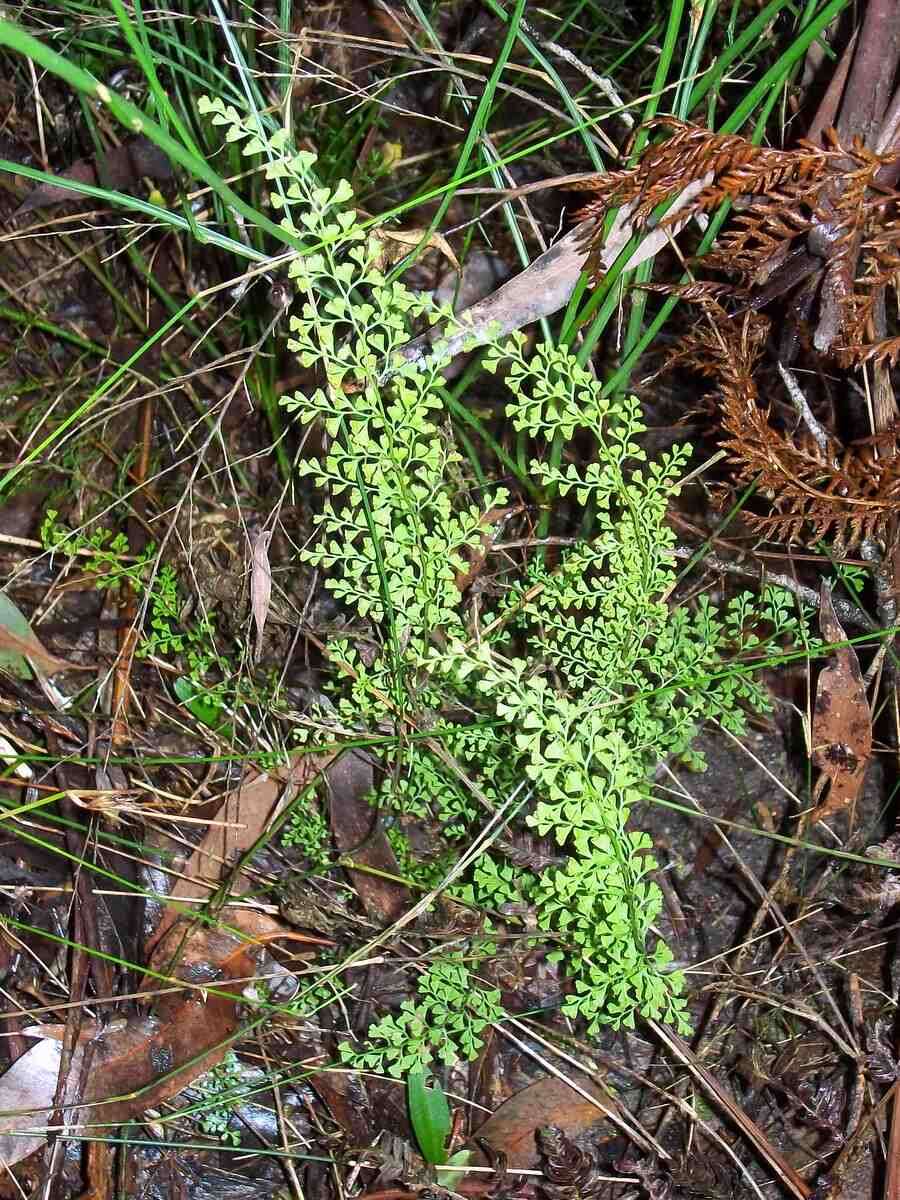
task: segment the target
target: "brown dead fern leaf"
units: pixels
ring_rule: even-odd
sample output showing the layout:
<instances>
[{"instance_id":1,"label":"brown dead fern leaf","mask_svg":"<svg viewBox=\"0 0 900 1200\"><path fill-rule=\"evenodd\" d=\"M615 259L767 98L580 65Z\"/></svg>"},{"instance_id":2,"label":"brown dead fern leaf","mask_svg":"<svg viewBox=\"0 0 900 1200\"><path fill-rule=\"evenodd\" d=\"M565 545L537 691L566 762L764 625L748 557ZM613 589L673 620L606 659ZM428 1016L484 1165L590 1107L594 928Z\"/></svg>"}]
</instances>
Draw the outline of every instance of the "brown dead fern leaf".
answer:
<instances>
[{"instance_id":1,"label":"brown dead fern leaf","mask_svg":"<svg viewBox=\"0 0 900 1200\"><path fill-rule=\"evenodd\" d=\"M710 182L694 197L687 212L682 209L681 217L704 211L730 199L786 188L808 194L823 177L826 169L826 155L812 147L798 151L780 151L758 146L737 135L714 134L707 129L669 117L658 117L644 128L667 128L673 135L664 142L650 145L634 168L580 181L574 187L595 192L595 197L578 215L579 219L603 216L610 207L633 204L632 220L636 228L646 223L657 205L675 197L690 183L710 177Z\"/></svg>"},{"instance_id":2,"label":"brown dead fern leaf","mask_svg":"<svg viewBox=\"0 0 900 1200\"><path fill-rule=\"evenodd\" d=\"M593 244L589 267L598 277L602 219L612 207L628 206L634 229L649 225L655 208L680 196L690 184L703 183L701 189L676 213L678 223L730 200L738 211L714 251L703 260L705 270L724 275L738 286L752 287L773 279L772 295L780 294L779 274L790 266L797 278L788 277L787 287L817 274L821 312L815 338L817 349L828 351L844 366L895 355L893 348L882 351L870 335L873 290L887 283L896 288L900 272L900 218L895 214L900 194L877 185L877 173L898 155L877 155L857 140L845 147L830 130L825 148L801 141L795 149L783 151L757 146L739 135L721 134L665 116L650 122L648 128L672 131L668 140L650 145L633 168L578 181L573 187L593 191L594 197L576 216L591 221ZM675 221L663 215L659 223L663 229ZM804 260L797 269L798 251Z\"/></svg>"},{"instance_id":3,"label":"brown dead fern leaf","mask_svg":"<svg viewBox=\"0 0 900 1200\"><path fill-rule=\"evenodd\" d=\"M788 152L759 147L739 136L720 134L670 118L658 118L650 127L670 132L667 140L649 146L632 169L580 182L596 195L578 216L593 220L593 261L597 261L601 223L609 207L625 206L634 227L648 226L657 207L680 196L693 184L694 194L679 206L678 222L730 200L737 211L702 266L725 283L702 280L673 286L647 285L700 305L706 318L693 327L673 360L716 381L726 448L738 486L754 483L772 506L772 515L747 517L763 536L784 542L832 537L839 553L893 530L900 501L900 435L896 428L878 429L877 438L843 444L834 433L814 430L815 417L794 429L773 422L772 406L761 404L756 380L770 325L758 312L775 298L789 296L800 322L794 337L812 320L811 348L845 369L870 361L900 361L900 337L875 337L877 309L889 287L900 297L900 193L879 185L878 173L898 156L876 154L857 140L846 146L829 130L823 147L804 141ZM740 316L730 316L723 305L730 299L741 304ZM664 215L659 227L675 227Z\"/></svg>"},{"instance_id":4,"label":"brown dead fern leaf","mask_svg":"<svg viewBox=\"0 0 900 1200\"><path fill-rule=\"evenodd\" d=\"M788 542L833 537L838 554L846 552L866 537L883 536L900 503L900 430L890 430L846 447L830 435L823 447L812 439L773 427L770 406L761 405L755 376L769 332L768 319L752 311L732 319L713 299L702 301L706 319L697 323L670 361L715 380L724 434L722 444L733 467L736 486L756 483L758 491L771 502L773 513L769 517L744 513L751 526L768 539Z\"/></svg>"}]
</instances>

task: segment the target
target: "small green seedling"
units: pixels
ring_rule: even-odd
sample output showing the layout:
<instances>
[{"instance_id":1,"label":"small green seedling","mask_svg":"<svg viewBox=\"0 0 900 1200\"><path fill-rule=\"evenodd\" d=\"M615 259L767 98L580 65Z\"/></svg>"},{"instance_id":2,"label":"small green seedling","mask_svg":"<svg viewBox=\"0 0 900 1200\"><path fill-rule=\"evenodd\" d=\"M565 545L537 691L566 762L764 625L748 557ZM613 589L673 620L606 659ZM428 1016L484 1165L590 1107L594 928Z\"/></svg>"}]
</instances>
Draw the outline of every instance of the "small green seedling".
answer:
<instances>
[{"instance_id":1,"label":"small green seedling","mask_svg":"<svg viewBox=\"0 0 900 1200\"><path fill-rule=\"evenodd\" d=\"M426 1086L424 1070L420 1068L410 1072L407 1081L407 1096L411 1125L420 1151L426 1162L432 1165L441 1165L447 1162L447 1146L451 1125L451 1114L446 1096L438 1083L431 1087Z\"/></svg>"},{"instance_id":2,"label":"small green seedling","mask_svg":"<svg viewBox=\"0 0 900 1200\"><path fill-rule=\"evenodd\" d=\"M224 716L222 707L207 698L197 681L182 675L174 681L173 689L178 699L196 719L223 737L233 737L233 729Z\"/></svg>"}]
</instances>

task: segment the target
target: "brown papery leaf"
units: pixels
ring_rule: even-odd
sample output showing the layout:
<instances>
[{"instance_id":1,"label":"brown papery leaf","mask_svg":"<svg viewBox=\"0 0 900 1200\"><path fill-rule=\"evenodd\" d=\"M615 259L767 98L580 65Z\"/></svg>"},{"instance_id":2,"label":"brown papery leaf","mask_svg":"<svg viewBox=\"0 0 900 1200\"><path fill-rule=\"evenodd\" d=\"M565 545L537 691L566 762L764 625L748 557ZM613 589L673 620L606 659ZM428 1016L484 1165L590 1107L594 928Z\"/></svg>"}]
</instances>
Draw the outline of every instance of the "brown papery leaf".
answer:
<instances>
[{"instance_id":1,"label":"brown papery leaf","mask_svg":"<svg viewBox=\"0 0 900 1200\"><path fill-rule=\"evenodd\" d=\"M192 983L189 989L163 990L151 1015L133 1016L122 1024L99 1027L86 1024L72 1057L69 1076L74 1085L84 1069L83 1106L67 1115L69 1124L120 1124L169 1099L223 1059L239 1026L239 1000L247 982L258 972L257 957L265 943L283 938L322 945L322 939L295 933L260 912L241 910L229 913L230 930L205 928L182 919L157 946L149 964L156 972ZM42 1038L0 1077L0 1163L16 1164L42 1146L47 1137L41 1131L53 1107L65 1025L29 1026L25 1036ZM208 980L208 989L198 989L198 980Z\"/></svg>"},{"instance_id":2,"label":"brown papery leaf","mask_svg":"<svg viewBox=\"0 0 900 1200\"><path fill-rule=\"evenodd\" d=\"M257 957L265 943L284 938L321 945L323 940L292 932L258 911L238 910L229 913L230 929L210 929L183 921L169 929L167 938L157 944L150 965L156 972L189 982L192 987L162 992L152 1014L132 1017L122 1024L84 1029L71 1061L69 1075L73 1092L83 1070L86 1075L82 1092L83 1106L67 1113L69 1127L119 1124L165 1102L223 1059L239 1026L239 1003L244 986L258 972ZM10 1165L24 1159L46 1141L41 1129L53 1107L64 1026L33 1026L25 1033L43 1038L0 1077L0 1159ZM16 1116L15 1109L46 1110ZM200 989L196 983L206 980L210 986Z\"/></svg>"},{"instance_id":3,"label":"brown papery leaf","mask_svg":"<svg viewBox=\"0 0 900 1200\"><path fill-rule=\"evenodd\" d=\"M520 1090L498 1108L478 1130L478 1138L487 1141L495 1152L506 1155L509 1166L521 1169L529 1169L539 1166L539 1155L535 1137L536 1130L549 1124L557 1127L570 1136L576 1135L605 1119L612 1102L600 1088L589 1080L582 1080L579 1085L585 1096L561 1079L548 1076Z\"/></svg>"},{"instance_id":4,"label":"brown papery leaf","mask_svg":"<svg viewBox=\"0 0 900 1200\"><path fill-rule=\"evenodd\" d=\"M820 601L820 627L823 637L834 646L830 663L819 673L812 727L812 762L821 772L813 793L817 805L809 817L813 821L820 821L855 802L861 789L872 748L872 728L871 715L858 658L852 646L846 645L846 635L835 614L829 585L823 580ZM825 800L820 799L828 784L829 789Z\"/></svg>"},{"instance_id":5,"label":"brown papery leaf","mask_svg":"<svg viewBox=\"0 0 900 1200\"><path fill-rule=\"evenodd\" d=\"M522 328L565 307L590 257L593 273L609 269L630 241L635 231L630 204L620 209L602 246L596 245L597 221L593 218L582 221L547 249L523 271L485 298L464 310L450 328L438 326L415 338L398 350L397 355L402 361L420 363L429 359L437 342L441 345L442 355L449 359L466 350ZM668 244L680 227L679 215L684 210L692 211L693 201L713 177L708 171L703 177L690 183L680 192L667 213L667 226L647 232L629 255L626 268L630 270L653 257Z\"/></svg>"},{"instance_id":6,"label":"brown papery leaf","mask_svg":"<svg viewBox=\"0 0 900 1200\"><path fill-rule=\"evenodd\" d=\"M272 531L261 531L251 540L252 560L250 585L251 605L256 631L256 642L254 658L258 662L261 655L264 629L270 607L272 575L268 554L269 545L272 535Z\"/></svg>"},{"instance_id":7,"label":"brown papery leaf","mask_svg":"<svg viewBox=\"0 0 900 1200\"><path fill-rule=\"evenodd\" d=\"M338 850L364 869L359 870L347 869L367 916L381 924L390 924L397 920L408 906L408 891L402 884L388 877L399 875L399 866L387 836L380 823L378 813L369 802L368 798L374 788L374 771L372 761L359 750L346 750L326 771L332 831Z\"/></svg>"},{"instance_id":8,"label":"brown papery leaf","mask_svg":"<svg viewBox=\"0 0 900 1200\"><path fill-rule=\"evenodd\" d=\"M266 772L248 772L241 786L228 794L216 815L219 823L210 827L184 866L169 895L173 901L201 903L211 898L224 877L239 859L253 847L283 809L330 761L332 754L300 756L291 766ZM178 909L170 905L163 910L159 923L148 944L152 952L178 918ZM239 876L231 880L231 895L257 886ZM232 910L227 908L220 914L223 921L231 923Z\"/></svg>"},{"instance_id":9,"label":"brown papery leaf","mask_svg":"<svg viewBox=\"0 0 900 1200\"><path fill-rule=\"evenodd\" d=\"M381 245L381 250L376 260L376 266L381 270L385 270L397 263L413 250L422 245L423 249L434 249L440 252L452 265L458 273L462 268L452 248L444 236L437 232L430 232L425 228L417 228L406 230L382 228L373 231L373 236Z\"/></svg>"}]
</instances>

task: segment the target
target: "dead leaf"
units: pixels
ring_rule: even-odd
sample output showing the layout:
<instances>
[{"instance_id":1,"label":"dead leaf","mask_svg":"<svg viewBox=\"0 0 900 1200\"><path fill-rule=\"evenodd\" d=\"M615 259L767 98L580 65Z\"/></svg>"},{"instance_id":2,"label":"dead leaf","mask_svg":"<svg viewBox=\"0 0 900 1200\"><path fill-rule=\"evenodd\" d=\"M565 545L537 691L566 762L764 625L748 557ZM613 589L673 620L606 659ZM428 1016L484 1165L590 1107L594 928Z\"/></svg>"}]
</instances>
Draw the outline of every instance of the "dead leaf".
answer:
<instances>
[{"instance_id":1,"label":"dead leaf","mask_svg":"<svg viewBox=\"0 0 900 1200\"><path fill-rule=\"evenodd\" d=\"M253 847L278 814L311 779L325 767L334 755L304 755L296 759L289 768L257 773L249 772L240 787L229 793L217 814L218 825L210 827L185 864L169 895L173 901L208 901L219 885L225 871ZM179 916L177 909L168 905L163 911L149 946L151 952ZM232 894L239 893L244 881L248 890L254 885L238 876L230 882ZM221 914L224 921L229 921L229 909Z\"/></svg>"},{"instance_id":2,"label":"dead leaf","mask_svg":"<svg viewBox=\"0 0 900 1200\"><path fill-rule=\"evenodd\" d=\"M69 1125L117 1124L136 1118L169 1099L222 1060L239 1025L239 1002L246 983L258 972L257 957L267 942L287 937L308 943L323 941L290 931L264 914L251 910L234 910L230 915L231 929L202 927L185 920L169 928L167 939L158 942L150 963L152 969L195 986L166 992L159 997L154 1012L101 1028L86 1026L73 1056L69 1079L76 1082L83 1067L88 1069L80 1106L66 1113ZM44 1145L41 1124L53 1107L62 1049L63 1026L30 1026L27 1035L42 1035L42 1040L20 1057L0 1079L0 1158L11 1166ZM15 1115L16 1109L38 1109L44 1112ZM20 1136L29 1129L37 1130L33 1135Z\"/></svg>"},{"instance_id":3,"label":"dead leaf","mask_svg":"<svg viewBox=\"0 0 900 1200\"><path fill-rule=\"evenodd\" d=\"M47 1037L22 1054L0 1078L0 1165L10 1166L28 1157L45 1143L46 1135L39 1131L46 1114L52 1109L62 1051L62 1043ZM16 1110L45 1110L36 1112L16 1114ZM38 1130L28 1135L27 1130Z\"/></svg>"},{"instance_id":4,"label":"dead leaf","mask_svg":"<svg viewBox=\"0 0 900 1200\"><path fill-rule=\"evenodd\" d=\"M65 670L84 669L54 655L47 650L33 633L26 618L4 592L0 591L0 666L19 678L31 679L32 675L29 664L44 674L51 675Z\"/></svg>"},{"instance_id":5,"label":"dead leaf","mask_svg":"<svg viewBox=\"0 0 900 1200\"><path fill-rule=\"evenodd\" d=\"M251 541L252 560L250 585L251 605L256 631L255 662L259 661L261 655L263 635L270 605L272 577L268 554L268 549L272 535L272 531L260 531Z\"/></svg>"},{"instance_id":6,"label":"dead leaf","mask_svg":"<svg viewBox=\"0 0 900 1200\"><path fill-rule=\"evenodd\" d=\"M325 772L330 802L331 825L338 850L356 862L375 871L395 875L399 874L399 866L386 834L379 824L378 811L366 799L374 788L374 769L368 757L356 750L347 750ZM408 906L408 892L404 886L380 875L350 869L348 873L368 917L385 925L391 924L399 918Z\"/></svg>"},{"instance_id":7,"label":"dead leaf","mask_svg":"<svg viewBox=\"0 0 900 1200\"><path fill-rule=\"evenodd\" d=\"M507 1155L509 1167L527 1169L539 1167L539 1156L535 1136L536 1130L547 1125L556 1126L572 1137L605 1119L610 1107L610 1101L599 1087L587 1078L578 1084L593 1100L586 1098L564 1081L554 1076L548 1076L521 1090L499 1107L477 1131L477 1136L486 1140L495 1151Z\"/></svg>"},{"instance_id":8,"label":"dead leaf","mask_svg":"<svg viewBox=\"0 0 900 1200\"><path fill-rule=\"evenodd\" d=\"M463 592L470 588L480 574L494 541L499 540L499 535L505 524L512 516L524 511L524 505L520 503L514 505L493 508L485 512L480 518L479 525L485 529L480 546L469 550L467 555L468 565L467 569L456 573L455 584L459 591Z\"/></svg>"},{"instance_id":9,"label":"dead leaf","mask_svg":"<svg viewBox=\"0 0 900 1200\"><path fill-rule=\"evenodd\" d=\"M461 270L445 270L440 277L434 290L434 300L439 305L452 306L454 312L464 311L488 296L512 276L514 270L505 259L496 253L478 250L468 252Z\"/></svg>"},{"instance_id":10,"label":"dead leaf","mask_svg":"<svg viewBox=\"0 0 900 1200\"><path fill-rule=\"evenodd\" d=\"M835 614L829 585L823 580L820 599L820 629L825 640L833 646L831 661L819 674L812 726L812 761L821 773L814 788L813 799L818 802L810 816L812 822L822 820L854 803L861 789L872 748L872 720L858 658L852 646L835 644L845 642L847 637ZM820 797L830 783L827 796L823 802Z\"/></svg>"},{"instance_id":11,"label":"dead leaf","mask_svg":"<svg viewBox=\"0 0 900 1200\"><path fill-rule=\"evenodd\" d=\"M93 158L79 159L59 175L62 178L125 193L133 192L143 176L161 182L173 178L174 172L168 157L146 137L138 136ZM75 191L49 183L42 183L31 191L13 215L18 216L40 207L49 207L65 201L77 201L83 198Z\"/></svg>"},{"instance_id":12,"label":"dead leaf","mask_svg":"<svg viewBox=\"0 0 900 1200\"><path fill-rule=\"evenodd\" d=\"M127 1022L124 1030L111 1030L100 1038L84 1100L96 1102L110 1096L119 1098L92 1110L87 1119L121 1122L163 1102L222 1060L230 1046L221 1044L237 1030L239 999L249 980L256 976L261 949L272 940L287 938L311 944L323 944L323 940L285 929L281 923L260 912L248 909L226 909L228 927L202 927L185 918L170 928L165 940L158 940L149 964L152 970L195 984L208 980L209 988L170 992L160 996L152 1017ZM128 1095L142 1088L141 1096Z\"/></svg>"},{"instance_id":13,"label":"dead leaf","mask_svg":"<svg viewBox=\"0 0 900 1200\"><path fill-rule=\"evenodd\" d=\"M436 304L450 307L454 313L464 312L484 299L509 280L514 271L499 254L476 250L468 253L461 271L447 269L438 281L434 291L434 300ZM458 378L471 360L472 355L464 353L455 356L441 368L441 374L448 381Z\"/></svg>"},{"instance_id":14,"label":"dead leaf","mask_svg":"<svg viewBox=\"0 0 900 1200\"><path fill-rule=\"evenodd\" d=\"M591 237L596 227L595 221L582 221L550 247L521 273L460 315L462 330L437 327L414 339L399 349L398 354L404 361L420 363L428 360L436 343L441 343L442 355L452 358L462 351L482 344L490 338L504 336L556 312L567 304L589 257ZM652 229L639 243L628 258L627 269L632 269L656 255L682 227L673 217L701 192L713 178L708 172L704 177L689 184L668 209L666 227ZM632 204L620 209L599 256L598 265L608 271L635 233L631 220Z\"/></svg>"},{"instance_id":15,"label":"dead leaf","mask_svg":"<svg viewBox=\"0 0 900 1200\"><path fill-rule=\"evenodd\" d=\"M373 235L377 241L381 243L381 251L376 260L377 268L384 271L403 258L412 250L421 245L425 249L436 249L452 264L457 273L462 269L454 252L444 236L438 232L429 232L425 227L405 230L381 228L373 231Z\"/></svg>"},{"instance_id":16,"label":"dead leaf","mask_svg":"<svg viewBox=\"0 0 900 1200\"><path fill-rule=\"evenodd\" d=\"M401 1090L400 1095L395 1084L375 1076L361 1075L354 1072L321 1070L311 1074L308 1082L328 1108L333 1118L353 1145L366 1145L371 1139L373 1124L381 1131L407 1137L410 1133L406 1104Z\"/></svg>"}]
</instances>

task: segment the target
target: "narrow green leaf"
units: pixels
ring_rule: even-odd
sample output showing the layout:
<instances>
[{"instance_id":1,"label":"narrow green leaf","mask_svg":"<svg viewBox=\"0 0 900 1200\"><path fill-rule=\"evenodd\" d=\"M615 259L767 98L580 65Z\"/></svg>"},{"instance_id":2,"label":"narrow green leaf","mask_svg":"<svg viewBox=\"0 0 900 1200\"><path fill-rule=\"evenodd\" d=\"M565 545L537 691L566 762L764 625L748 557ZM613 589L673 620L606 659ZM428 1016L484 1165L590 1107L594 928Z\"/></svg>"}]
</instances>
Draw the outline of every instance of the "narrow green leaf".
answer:
<instances>
[{"instance_id":1,"label":"narrow green leaf","mask_svg":"<svg viewBox=\"0 0 900 1200\"><path fill-rule=\"evenodd\" d=\"M173 685L173 689L178 699L196 719L222 736L228 737L233 732L231 726L224 720L222 708L209 700L198 688L197 684L185 675L176 679Z\"/></svg>"},{"instance_id":2,"label":"narrow green leaf","mask_svg":"<svg viewBox=\"0 0 900 1200\"><path fill-rule=\"evenodd\" d=\"M449 1106L445 1095L437 1083L432 1087L426 1087L424 1070L420 1068L410 1072L407 1083L407 1095L411 1124L422 1156L429 1164L444 1164L447 1159L445 1145L450 1131L451 1119Z\"/></svg>"}]
</instances>

